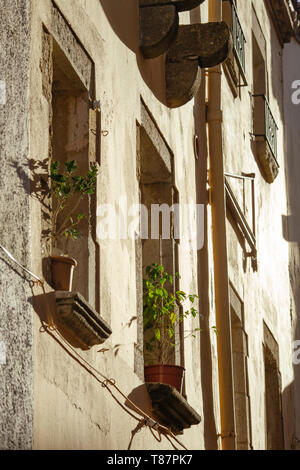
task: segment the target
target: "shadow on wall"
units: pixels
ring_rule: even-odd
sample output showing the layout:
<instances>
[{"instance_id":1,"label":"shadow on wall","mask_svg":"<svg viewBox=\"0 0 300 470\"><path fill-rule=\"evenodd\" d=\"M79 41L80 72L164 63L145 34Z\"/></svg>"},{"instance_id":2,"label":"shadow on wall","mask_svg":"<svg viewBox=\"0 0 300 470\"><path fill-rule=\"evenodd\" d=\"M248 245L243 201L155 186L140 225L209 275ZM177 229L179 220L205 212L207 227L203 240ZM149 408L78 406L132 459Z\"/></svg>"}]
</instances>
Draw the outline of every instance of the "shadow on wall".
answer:
<instances>
[{"instance_id":1,"label":"shadow on wall","mask_svg":"<svg viewBox=\"0 0 300 470\"><path fill-rule=\"evenodd\" d=\"M136 54L137 65L144 81L151 90L155 96L161 103L166 105L166 94L164 66L165 60L164 55L154 59L145 59L141 53L139 47L139 0L120 0L116 1L108 0L100 0L101 5L113 31L118 37L132 52Z\"/></svg>"}]
</instances>

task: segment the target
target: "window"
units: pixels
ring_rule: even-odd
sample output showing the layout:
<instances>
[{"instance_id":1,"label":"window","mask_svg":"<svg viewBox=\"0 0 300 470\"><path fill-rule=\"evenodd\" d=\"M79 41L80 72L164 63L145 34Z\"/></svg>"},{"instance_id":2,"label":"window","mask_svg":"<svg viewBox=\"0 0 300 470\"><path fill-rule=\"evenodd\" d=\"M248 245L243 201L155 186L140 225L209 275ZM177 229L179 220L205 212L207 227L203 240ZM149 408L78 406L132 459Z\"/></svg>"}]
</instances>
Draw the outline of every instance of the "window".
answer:
<instances>
[{"instance_id":1,"label":"window","mask_svg":"<svg viewBox=\"0 0 300 470\"><path fill-rule=\"evenodd\" d=\"M262 137L266 140L274 158L277 163L277 130L278 130L276 122L271 111L269 103L265 95L257 95L253 94L254 102L254 133L255 137Z\"/></svg>"}]
</instances>

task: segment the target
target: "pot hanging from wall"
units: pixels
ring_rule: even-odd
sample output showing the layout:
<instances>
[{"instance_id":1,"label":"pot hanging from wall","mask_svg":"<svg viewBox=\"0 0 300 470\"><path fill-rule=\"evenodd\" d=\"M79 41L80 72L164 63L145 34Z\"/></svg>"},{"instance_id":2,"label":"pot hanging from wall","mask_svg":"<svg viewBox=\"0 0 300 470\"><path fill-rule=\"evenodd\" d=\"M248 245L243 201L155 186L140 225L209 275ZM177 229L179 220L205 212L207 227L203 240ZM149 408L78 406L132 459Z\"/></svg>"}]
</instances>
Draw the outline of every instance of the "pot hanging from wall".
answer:
<instances>
[{"instance_id":1,"label":"pot hanging from wall","mask_svg":"<svg viewBox=\"0 0 300 470\"><path fill-rule=\"evenodd\" d=\"M52 256L50 257L52 264L51 268L52 274L52 286L55 290L60 291L72 291L72 285L74 269L77 265L77 261L75 259L65 256Z\"/></svg>"},{"instance_id":2,"label":"pot hanging from wall","mask_svg":"<svg viewBox=\"0 0 300 470\"><path fill-rule=\"evenodd\" d=\"M145 374L145 382L156 383L161 383L170 385L176 389L180 393L182 393L183 381L184 376L185 368L181 366L171 365L155 365L151 366L145 366L144 370Z\"/></svg>"}]
</instances>

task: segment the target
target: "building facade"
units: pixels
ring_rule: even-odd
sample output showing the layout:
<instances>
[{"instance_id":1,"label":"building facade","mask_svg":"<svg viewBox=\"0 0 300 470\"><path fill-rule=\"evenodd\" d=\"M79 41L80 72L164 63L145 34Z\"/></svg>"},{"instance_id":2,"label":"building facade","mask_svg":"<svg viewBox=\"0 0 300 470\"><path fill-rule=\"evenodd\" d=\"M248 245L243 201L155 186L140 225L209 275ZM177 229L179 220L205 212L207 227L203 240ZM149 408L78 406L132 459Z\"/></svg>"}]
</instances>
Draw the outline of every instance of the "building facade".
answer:
<instances>
[{"instance_id":1,"label":"building facade","mask_svg":"<svg viewBox=\"0 0 300 470\"><path fill-rule=\"evenodd\" d=\"M87 0L0 0L1 11L0 98L0 205L3 222L0 239L1 256L0 337L0 449L197 449L299 449L299 376L296 343L299 336L299 288L297 151L299 138L299 14L297 2L260 0ZM198 295L197 314L176 325L170 362L185 368L184 384L180 394L170 387L145 385L144 366L149 364L143 327L143 283L147 267L154 263L161 265L174 277L174 289ZM49 182L52 161L64 163L76 160L82 176L94 164L98 171L96 191L77 206L84 215L81 238L67 243L68 254L77 260L71 292L54 289L49 258L53 253L51 233L56 208ZM64 237L58 238L58 248L66 250ZM185 312L185 303L176 307L180 313Z\"/></svg>"}]
</instances>

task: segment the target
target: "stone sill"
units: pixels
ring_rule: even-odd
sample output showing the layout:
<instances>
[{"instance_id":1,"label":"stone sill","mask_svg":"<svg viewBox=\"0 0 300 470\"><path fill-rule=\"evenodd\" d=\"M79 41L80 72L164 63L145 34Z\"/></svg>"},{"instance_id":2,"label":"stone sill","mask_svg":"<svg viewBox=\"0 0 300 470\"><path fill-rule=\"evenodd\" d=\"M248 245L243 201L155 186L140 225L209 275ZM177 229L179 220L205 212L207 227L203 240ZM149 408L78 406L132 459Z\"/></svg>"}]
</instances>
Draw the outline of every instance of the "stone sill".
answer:
<instances>
[{"instance_id":1,"label":"stone sill","mask_svg":"<svg viewBox=\"0 0 300 470\"><path fill-rule=\"evenodd\" d=\"M272 19L280 41L282 45L290 42L294 34L293 27L294 27L293 22L292 13L289 4L288 0L267 0L267 4L271 14Z\"/></svg>"},{"instance_id":2,"label":"stone sill","mask_svg":"<svg viewBox=\"0 0 300 470\"><path fill-rule=\"evenodd\" d=\"M111 335L112 331L110 327L94 308L90 306L81 294L77 292L56 291L55 294L56 299L57 313L62 324L84 344L88 348L98 344L102 344Z\"/></svg>"},{"instance_id":3,"label":"stone sill","mask_svg":"<svg viewBox=\"0 0 300 470\"><path fill-rule=\"evenodd\" d=\"M158 383L146 383L147 390L152 400L152 408L154 413L162 424L168 427L176 434L182 433L186 429L190 428L193 425L197 425L201 422L201 418L197 412L192 408L178 391L169 385Z\"/></svg>"}]
</instances>

